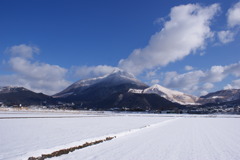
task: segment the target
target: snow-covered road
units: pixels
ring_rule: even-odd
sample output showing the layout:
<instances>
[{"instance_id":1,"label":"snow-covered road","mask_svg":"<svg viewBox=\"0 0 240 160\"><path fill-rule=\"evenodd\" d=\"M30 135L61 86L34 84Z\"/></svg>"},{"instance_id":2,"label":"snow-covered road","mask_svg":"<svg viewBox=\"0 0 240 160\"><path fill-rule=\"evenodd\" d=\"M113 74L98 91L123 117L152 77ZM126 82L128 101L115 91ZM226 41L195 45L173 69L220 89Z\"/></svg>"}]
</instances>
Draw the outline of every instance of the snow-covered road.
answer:
<instances>
[{"instance_id":1,"label":"snow-covered road","mask_svg":"<svg viewBox=\"0 0 240 160\"><path fill-rule=\"evenodd\" d=\"M14 112L0 112L0 138L0 160L20 159L25 160L29 157L37 157L43 154L48 154L58 150L65 149L81 145L85 143L103 139L107 137L117 137L109 141L77 150L68 154L50 159L61 160L71 160L82 159L91 160L96 159L109 160L116 159L133 160L131 159L144 160L148 159L155 160L216 160L239 160L240 156L239 152L240 148L240 116L204 116L182 115L126 114L119 114L108 112L103 113L91 112L82 113L48 112Z\"/></svg>"}]
</instances>

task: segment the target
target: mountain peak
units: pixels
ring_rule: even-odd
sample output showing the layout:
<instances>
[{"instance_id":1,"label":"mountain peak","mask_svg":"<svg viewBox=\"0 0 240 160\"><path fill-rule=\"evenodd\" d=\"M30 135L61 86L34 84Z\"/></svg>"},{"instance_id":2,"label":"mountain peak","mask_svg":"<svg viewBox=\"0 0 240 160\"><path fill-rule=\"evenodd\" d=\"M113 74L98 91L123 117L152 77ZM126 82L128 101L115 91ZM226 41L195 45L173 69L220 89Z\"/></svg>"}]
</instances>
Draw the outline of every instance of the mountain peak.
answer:
<instances>
[{"instance_id":1,"label":"mountain peak","mask_svg":"<svg viewBox=\"0 0 240 160\"><path fill-rule=\"evenodd\" d=\"M93 85L102 81L104 81L108 79L113 79L111 78L117 77L118 80L120 80L119 76L120 77L124 79L130 79L136 81L137 81L134 76L134 75L131 74L121 69L117 68L115 69L110 73L103 76L93 78L82 80L80 80L73 84L74 89L75 88L82 87L86 86L85 87L92 85Z\"/></svg>"},{"instance_id":2,"label":"mountain peak","mask_svg":"<svg viewBox=\"0 0 240 160\"><path fill-rule=\"evenodd\" d=\"M117 68L113 70L108 76L121 76L135 79L135 76L132 74L121 69Z\"/></svg>"},{"instance_id":3,"label":"mountain peak","mask_svg":"<svg viewBox=\"0 0 240 160\"><path fill-rule=\"evenodd\" d=\"M132 74L125 71L121 69L116 68L109 74L99 77L83 80L78 81L67 88L61 92L54 95L56 97L67 97L72 95L76 95L81 93L87 90L87 89L96 87L96 86L100 88L110 88L110 87L123 85L128 86L128 85L133 87L136 88L145 88L149 87L145 84L136 79Z\"/></svg>"}]
</instances>

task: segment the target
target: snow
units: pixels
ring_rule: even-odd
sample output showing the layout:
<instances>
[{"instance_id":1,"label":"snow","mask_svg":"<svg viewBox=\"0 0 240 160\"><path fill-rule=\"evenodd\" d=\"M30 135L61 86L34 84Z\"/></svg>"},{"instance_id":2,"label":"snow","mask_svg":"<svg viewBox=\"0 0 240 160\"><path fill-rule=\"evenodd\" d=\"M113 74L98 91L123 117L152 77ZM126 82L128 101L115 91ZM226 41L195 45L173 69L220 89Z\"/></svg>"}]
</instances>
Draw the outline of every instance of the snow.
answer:
<instances>
[{"instance_id":1,"label":"snow","mask_svg":"<svg viewBox=\"0 0 240 160\"><path fill-rule=\"evenodd\" d=\"M156 84L152 86L143 90L137 89L131 89L127 92L139 94L143 93L148 94L157 94L162 97L168 99L170 101L178 103L184 105L199 105L196 102L198 98L194 96L188 95L184 93L178 91L172 90L169 89L157 84Z\"/></svg>"},{"instance_id":2,"label":"snow","mask_svg":"<svg viewBox=\"0 0 240 160\"><path fill-rule=\"evenodd\" d=\"M168 95L184 95L184 93L177 91L171 90L162 86L161 86L157 84L154 85L145 90L144 92L147 93L156 91L156 93L160 91Z\"/></svg>"},{"instance_id":3,"label":"snow","mask_svg":"<svg viewBox=\"0 0 240 160\"><path fill-rule=\"evenodd\" d=\"M129 89L128 92L131 93L135 93L140 94L144 91L141 89Z\"/></svg>"},{"instance_id":4,"label":"snow","mask_svg":"<svg viewBox=\"0 0 240 160\"><path fill-rule=\"evenodd\" d=\"M224 98L223 96L212 96L214 97L210 97L213 99Z\"/></svg>"},{"instance_id":5,"label":"snow","mask_svg":"<svg viewBox=\"0 0 240 160\"><path fill-rule=\"evenodd\" d=\"M49 159L56 160L69 160L82 159L91 160L95 159L102 160L119 159L130 160L134 159L143 160L148 159L155 160L193 160L216 160L239 160L240 156L239 152L240 148L240 124L240 116L236 115L170 115L148 114L137 114L105 112L71 111L39 111L35 110L25 111L7 110L9 111L0 111L0 132L1 136L0 143L0 160L25 160L29 157L52 153L52 152L80 145L85 143L103 139L107 137L117 137L112 140L72 152L66 155Z\"/></svg>"},{"instance_id":6,"label":"snow","mask_svg":"<svg viewBox=\"0 0 240 160\"><path fill-rule=\"evenodd\" d=\"M197 117L195 118L183 118L168 122L163 125L159 125L141 130L132 134L117 138L105 143L87 148L56 158L51 158L57 160L69 160L80 159L91 160L95 159L102 160L106 160L119 159L130 160L134 159L143 160L149 159L154 160L223 160L239 160L240 156L239 152L240 146L239 130L240 130L239 122L240 122L239 118L202 118Z\"/></svg>"},{"instance_id":7,"label":"snow","mask_svg":"<svg viewBox=\"0 0 240 160\"><path fill-rule=\"evenodd\" d=\"M0 112L0 129L1 133L0 150L0 160L17 159L27 159L28 157L37 155L44 151L43 153L49 150L54 152L54 148L67 145L76 142L80 142L89 139L93 139L104 136L110 134L118 133L141 127L161 121L167 120L173 117L160 117L145 115L132 115L105 113L87 113L83 114L59 113L55 114L54 112L48 113L41 112L39 113L31 114L20 112L19 115L17 111L13 112Z\"/></svg>"},{"instance_id":8,"label":"snow","mask_svg":"<svg viewBox=\"0 0 240 160\"><path fill-rule=\"evenodd\" d=\"M145 93L155 93L173 102L177 102L177 103L185 105L190 104L195 104L195 102L197 99L197 97L191 96L184 93L166 88L157 84L154 85L148 88L143 91Z\"/></svg>"}]
</instances>

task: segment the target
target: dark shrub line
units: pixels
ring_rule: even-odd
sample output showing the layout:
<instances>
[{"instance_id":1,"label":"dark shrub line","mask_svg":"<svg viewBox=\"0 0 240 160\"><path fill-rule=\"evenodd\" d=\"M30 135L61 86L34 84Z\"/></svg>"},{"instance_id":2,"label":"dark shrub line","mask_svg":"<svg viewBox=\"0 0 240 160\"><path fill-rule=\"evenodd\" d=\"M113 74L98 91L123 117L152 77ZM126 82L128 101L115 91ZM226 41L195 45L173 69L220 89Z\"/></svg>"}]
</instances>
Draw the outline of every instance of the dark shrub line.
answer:
<instances>
[{"instance_id":1,"label":"dark shrub line","mask_svg":"<svg viewBox=\"0 0 240 160\"><path fill-rule=\"evenodd\" d=\"M50 158L57 157L62 155L67 154L76 150L88 147L94 145L107 141L111 140L117 137L115 136L113 137L106 137L105 139L99 140L92 142L87 142L81 145L65 149L59 150L60 151L55 151L49 154L42 154L41 156L37 157L29 157L28 160L45 160L46 158Z\"/></svg>"}]
</instances>

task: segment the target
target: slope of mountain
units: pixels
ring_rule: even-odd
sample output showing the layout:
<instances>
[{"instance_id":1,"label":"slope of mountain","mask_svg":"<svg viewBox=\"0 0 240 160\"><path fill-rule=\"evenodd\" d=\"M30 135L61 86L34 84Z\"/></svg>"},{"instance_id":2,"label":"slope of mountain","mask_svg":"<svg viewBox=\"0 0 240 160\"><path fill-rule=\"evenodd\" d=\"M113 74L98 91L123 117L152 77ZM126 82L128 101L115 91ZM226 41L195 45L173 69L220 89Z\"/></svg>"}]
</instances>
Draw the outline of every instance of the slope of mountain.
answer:
<instances>
[{"instance_id":1,"label":"slope of mountain","mask_svg":"<svg viewBox=\"0 0 240 160\"><path fill-rule=\"evenodd\" d=\"M198 102L203 104L212 103L220 103L234 101L240 99L240 89L231 89L227 90L221 90L216 92L210 93L204 96L201 96L198 101Z\"/></svg>"},{"instance_id":2,"label":"slope of mountain","mask_svg":"<svg viewBox=\"0 0 240 160\"><path fill-rule=\"evenodd\" d=\"M133 109L152 110L162 111L163 110L176 110L185 108L185 106L183 106L177 103L174 103L156 94L146 94L126 93L122 95L121 100L116 105L116 107L120 108L123 107Z\"/></svg>"},{"instance_id":3,"label":"slope of mountain","mask_svg":"<svg viewBox=\"0 0 240 160\"><path fill-rule=\"evenodd\" d=\"M42 105L42 103L46 103L48 102L52 103L54 100L52 97L45 95L41 93L36 93L25 88L21 87L15 87L7 86L5 87L0 87L0 102L2 102L7 105L20 105L18 104L27 105Z\"/></svg>"},{"instance_id":4,"label":"slope of mountain","mask_svg":"<svg viewBox=\"0 0 240 160\"><path fill-rule=\"evenodd\" d=\"M184 105L189 105L193 104L196 105L196 101L198 100L198 97L193 96L189 95L186 94L178 91L168 89L164 87L157 84L156 84L152 86L143 90L130 89L129 92L133 93L142 94L156 94L172 102L178 103Z\"/></svg>"}]
</instances>

